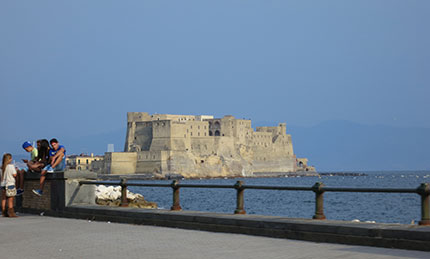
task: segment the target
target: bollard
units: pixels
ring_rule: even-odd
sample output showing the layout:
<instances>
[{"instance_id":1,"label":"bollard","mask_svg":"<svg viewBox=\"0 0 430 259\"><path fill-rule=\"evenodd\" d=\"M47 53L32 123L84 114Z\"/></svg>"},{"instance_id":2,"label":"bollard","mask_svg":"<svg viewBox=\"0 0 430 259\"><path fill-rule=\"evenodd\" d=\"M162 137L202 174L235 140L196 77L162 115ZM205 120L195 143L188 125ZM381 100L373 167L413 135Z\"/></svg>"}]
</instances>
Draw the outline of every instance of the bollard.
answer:
<instances>
[{"instance_id":1,"label":"bollard","mask_svg":"<svg viewBox=\"0 0 430 259\"><path fill-rule=\"evenodd\" d=\"M121 190L121 202L120 206L123 207L128 207L127 190L127 186L126 184L127 180L123 178L122 178L120 182Z\"/></svg>"},{"instance_id":2,"label":"bollard","mask_svg":"<svg viewBox=\"0 0 430 259\"><path fill-rule=\"evenodd\" d=\"M182 209L180 205L180 196L178 184L179 182L176 180L174 180L171 185L171 186L173 190L173 207L172 205L171 210L175 211L179 211L182 210Z\"/></svg>"},{"instance_id":3,"label":"bollard","mask_svg":"<svg viewBox=\"0 0 430 259\"><path fill-rule=\"evenodd\" d=\"M417 188L417 192L421 197L421 220L419 221L419 225L430 225L430 198L429 200L430 192L430 184L428 183L423 183Z\"/></svg>"},{"instance_id":4,"label":"bollard","mask_svg":"<svg viewBox=\"0 0 430 259\"><path fill-rule=\"evenodd\" d=\"M323 199L323 195L324 191L321 190L324 185L322 182L317 182L312 188L316 195L316 199L315 214L313 217L313 219L322 220L326 219L325 214L324 216Z\"/></svg>"},{"instance_id":5,"label":"bollard","mask_svg":"<svg viewBox=\"0 0 430 259\"><path fill-rule=\"evenodd\" d=\"M237 207L235 211L234 210L234 214L246 214L246 212L244 209L244 193L243 182L238 180L234 186L234 187L237 191Z\"/></svg>"}]
</instances>

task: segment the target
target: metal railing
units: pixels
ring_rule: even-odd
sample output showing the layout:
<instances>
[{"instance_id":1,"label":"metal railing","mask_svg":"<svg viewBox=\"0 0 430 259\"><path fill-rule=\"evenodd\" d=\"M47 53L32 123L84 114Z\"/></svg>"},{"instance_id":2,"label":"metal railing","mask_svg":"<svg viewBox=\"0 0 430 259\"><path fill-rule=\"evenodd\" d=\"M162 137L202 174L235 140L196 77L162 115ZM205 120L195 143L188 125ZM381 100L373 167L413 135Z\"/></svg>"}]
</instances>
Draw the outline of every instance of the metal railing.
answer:
<instances>
[{"instance_id":1,"label":"metal railing","mask_svg":"<svg viewBox=\"0 0 430 259\"><path fill-rule=\"evenodd\" d=\"M213 188L236 189L237 193L235 214L246 214L244 207L244 190L248 189L263 190L274 190L297 191L311 191L315 193L315 214L313 215L313 219L320 220L326 219L323 206L324 200L322 195L326 192L351 192L390 193L414 193L421 196L421 220L419 221L419 225L430 225L430 183L422 183L419 187L414 189L400 188L354 188L332 187L326 187L323 183L319 182L316 183L311 187L279 186L244 185L243 181L238 181L233 185L190 184L182 184L175 180L170 184L146 183L128 183L126 179L122 179L118 182L106 181L79 181L80 185L86 184L103 185L117 185L121 186L121 207L128 207L127 192L127 186L152 187L163 187L172 188L173 192L173 203L171 207L172 212L182 210L180 203L180 188Z\"/></svg>"}]
</instances>

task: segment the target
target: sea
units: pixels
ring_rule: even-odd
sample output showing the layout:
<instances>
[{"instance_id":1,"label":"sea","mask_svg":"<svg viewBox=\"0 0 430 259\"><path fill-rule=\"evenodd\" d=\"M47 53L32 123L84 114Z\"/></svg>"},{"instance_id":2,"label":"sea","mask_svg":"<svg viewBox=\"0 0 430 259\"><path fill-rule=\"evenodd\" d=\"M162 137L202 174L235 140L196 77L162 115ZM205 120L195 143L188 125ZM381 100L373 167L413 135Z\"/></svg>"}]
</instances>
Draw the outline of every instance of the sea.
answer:
<instances>
[{"instance_id":1,"label":"sea","mask_svg":"<svg viewBox=\"0 0 430 259\"><path fill-rule=\"evenodd\" d=\"M408 193L361 193L339 192L324 192L324 213L327 219L334 220L388 223L417 224L421 217L421 198L418 194ZM197 184L234 185L239 180L248 185L289 186L311 187L317 182L322 182L327 187L380 188L417 188L422 183L430 183L430 171L383 171L379 172L340 173L334 172L317 177L304 176L300 177L254 178L205 179L181 180L180 183ZM312 218L315 212L315 194L310 191L293 191L259 190L245 189L244 194L244 208L247 214L268 215L279 216L291 218ZM180 188L180 203L183 210L192 211L203 211L221 213L233 213L236 208L236 189ZM138 187L130 186L129 190L143 195L147 201L157 202L159 209L169 209L172 205L172 189L159 187ZM171 180L148 181L130 181L130 182L149 183L171 183Z\"/></svg>"}]
</instances>

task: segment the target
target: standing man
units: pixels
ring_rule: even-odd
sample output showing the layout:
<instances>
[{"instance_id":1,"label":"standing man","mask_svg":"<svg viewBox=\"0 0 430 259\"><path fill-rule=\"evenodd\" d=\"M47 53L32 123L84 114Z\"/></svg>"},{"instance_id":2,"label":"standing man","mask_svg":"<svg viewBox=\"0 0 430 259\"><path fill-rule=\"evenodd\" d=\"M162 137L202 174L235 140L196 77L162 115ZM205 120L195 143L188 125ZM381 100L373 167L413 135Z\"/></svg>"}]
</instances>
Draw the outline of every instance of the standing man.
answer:
<instances>
[{"instance_id":1,"label":"standing man","mask_svg":"<svg viewBox=\"0 0 430 259\"><path fill-rule=\"evenodd\" d=\"M50 140L50 144L52 148L49 152L49 158L50 164L49 164L42 170L40 180L40 184L39 189L35 190L33 188L33 193L39 196L42 196L43 192L44 183L46 178L46 174L47 172L51 173L53 172L64 171L65 168L66 150L64 146L59 144L58 140L54 138Z\"/></svg>"},{"instance_id":2,"label":"standing man","mask_svg":"<svg viewBox=\"0 0 430 259\"><path fill-rule=\"evenodd\" d=\"M27 141L23 143L22 147L25 151L30 153L31 158L30 161L25 159L22 159L23 162L27 164L27 168L25 169L17 170L17 192L16 196L18 196L22 195L24 186L24 173L27 171L31 171L31 169L29 169L29 163L32 163L36 161L38 154L38 149L34 148L30 142L28 141Z\"/></svg>"}]
</instances>

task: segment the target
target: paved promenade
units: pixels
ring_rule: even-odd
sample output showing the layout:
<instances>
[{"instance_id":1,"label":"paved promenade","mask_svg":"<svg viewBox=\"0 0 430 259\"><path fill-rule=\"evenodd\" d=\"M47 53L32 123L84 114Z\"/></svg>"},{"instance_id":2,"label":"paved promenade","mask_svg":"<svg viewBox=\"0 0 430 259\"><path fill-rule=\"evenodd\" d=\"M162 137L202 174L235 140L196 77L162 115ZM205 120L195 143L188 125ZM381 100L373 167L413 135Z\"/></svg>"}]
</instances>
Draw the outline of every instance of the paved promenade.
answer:
<instances>
[{"instance_id":1,"label":"paved promenade","mask_svg":"<svg viewBox=\"0 0 430 259\"><path fill-rule=\"evenodd\" d=\"M276 258L415 258L430 258L430 252L357 246L320 243L234 234L217 233L149 226L112 223L21 214L20 218L14 219L0 217L0 258L142 258L263 258L267 259Z\"/></svg>"}]
</instances>

